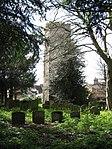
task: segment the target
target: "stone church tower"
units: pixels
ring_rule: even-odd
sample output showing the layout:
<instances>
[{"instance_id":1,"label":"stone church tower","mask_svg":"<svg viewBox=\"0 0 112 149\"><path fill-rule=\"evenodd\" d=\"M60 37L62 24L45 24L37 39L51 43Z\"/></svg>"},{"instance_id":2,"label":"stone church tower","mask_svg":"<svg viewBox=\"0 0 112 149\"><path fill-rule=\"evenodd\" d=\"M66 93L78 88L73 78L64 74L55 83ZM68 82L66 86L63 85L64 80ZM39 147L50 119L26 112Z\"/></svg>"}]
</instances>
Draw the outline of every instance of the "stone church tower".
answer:
<instances>
[{"instance_id":1,"label":"stone church tower","mask_svg":"<svg viewBox=\"0 0 112 149\"><path fill-rule=\"evenodd\" d=\"M70 24L66 24L61 22L55 22L57 23L51 22L46 25L45 36L46 34L46 39L44 55L44 76L43 93L43 101L49 101L50 89L51 80L52 80L56 77L57 73L57 69L60 64L60 63L66 56L70 47L71 41L71 33Z\"/></svg>"}]
</instances>

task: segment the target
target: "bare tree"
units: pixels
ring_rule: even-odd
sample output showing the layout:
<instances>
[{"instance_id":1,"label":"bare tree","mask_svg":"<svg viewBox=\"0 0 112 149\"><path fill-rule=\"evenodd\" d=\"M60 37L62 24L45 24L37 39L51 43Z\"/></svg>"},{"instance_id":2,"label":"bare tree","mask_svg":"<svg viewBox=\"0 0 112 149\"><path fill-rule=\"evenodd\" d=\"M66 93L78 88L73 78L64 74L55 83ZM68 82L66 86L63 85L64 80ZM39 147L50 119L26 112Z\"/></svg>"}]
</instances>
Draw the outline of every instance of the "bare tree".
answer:
<instances>
[{"instance_id":1,"label":"bare tree","mask_svg":"<svg viewBox=\"0 0 112 149\"><path fill-rule=\"evenodd\" d=\"M80 47L84 47L85 51L89 51L94 50L104 61L107 66L106 81L106 98L107 106L108 110L112 109L112 59L111 54L112 44L110 40L110 39L112 36L112 1L110 0L102 0L98 1L94 0L73 0L75 1L69 0L50 0L51 4L50 8L54 7L57 11L61 8L65 10L67 12L62 19L64 21L62 22L67 22L71 24L73 28L73 36L78 43L79 43L78 46ZM89 42L89 43L87 42L88 40Z\"/></svg>"},{"instance_id":2,"label":"bare tree","mask_svg":"<svg viewBox=\"0 0 112 149\"><path fill-rule=\"evenodd\" d=\"M101 81L102 82L105 84L106 84L106 66L105 62L100 58L102 57L100 57L97 62L98 68L97 67L99 78Z\"/></svg>"}]
</instances>

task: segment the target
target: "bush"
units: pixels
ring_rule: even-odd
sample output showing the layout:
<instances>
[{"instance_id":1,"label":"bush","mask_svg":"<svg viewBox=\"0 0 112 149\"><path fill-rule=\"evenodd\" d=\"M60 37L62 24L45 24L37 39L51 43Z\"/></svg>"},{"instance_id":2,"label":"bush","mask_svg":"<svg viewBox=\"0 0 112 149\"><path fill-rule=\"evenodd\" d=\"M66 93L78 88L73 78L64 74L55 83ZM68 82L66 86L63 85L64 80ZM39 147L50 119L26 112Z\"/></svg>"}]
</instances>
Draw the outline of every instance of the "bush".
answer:
<instances>
[{"instance_id":1,"label":"bush","mask_svg":"<svg viewBox=\"0 0 112 149\"><path fill-rule=\"evenodd\" d=\"M110 121L112 118L112 111L101 111L100 115L98 115L90 114L89 111L81 112L81 116L80 119L76 118L70 118L70 111L63 111L64 118L64 122L62 123L50 123L52 109L45 109L45 120L47 123L47 125L38 125L32 124L31 117L32 119L32 112L28 110L26 112L25 110L26 120L26 125L22 127L12 127L11 122L11 113L15 111L17 111L17 109L10 109L12 110L8 111L5 109L1 108L0 111L0 122L1 120L0 127L0 149L13 149L42 149L46 148L53 149L100 149L111 149L112 145L112 121Z\"/></svg>"}]
</instances>

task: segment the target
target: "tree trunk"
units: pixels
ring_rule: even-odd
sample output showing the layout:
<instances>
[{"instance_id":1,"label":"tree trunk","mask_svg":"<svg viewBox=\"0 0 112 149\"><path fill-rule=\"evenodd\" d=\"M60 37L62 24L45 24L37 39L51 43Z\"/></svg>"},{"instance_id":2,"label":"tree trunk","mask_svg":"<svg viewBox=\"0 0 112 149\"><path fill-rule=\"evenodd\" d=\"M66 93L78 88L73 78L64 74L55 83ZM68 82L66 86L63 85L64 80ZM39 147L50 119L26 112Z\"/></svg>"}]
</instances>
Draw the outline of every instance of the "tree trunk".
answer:
<instances>
[{"instance_id":1,"label":"tree trunk","mask_svg":"<svg viewBox=\"0 0 112 149\"><path fill-rule=\"evenodd\" d=\"M4 92L5 96L4 94L5 98L5 104L6 106L7 98L7 89L5 88Z\"/></svg>"},{"instance_id":2,"label":"tree trunk","mask_svg":"<svg viewBox=\"0 0 112 149\"><path fill-rule=\"evenodd\" d=\"M107 66L107 71L106 86L106 99L107 109L110 110L112 109L112 60L108 53L106 49L104 50L101 48L96 39L93 32L92 28L88 28L89 33L91 38L93 42L93 45L96 47L97 51L97 52L105 62Z\"/></svg>"},{"instance_id":3,"label":"tree trunk","mask_svg":"<svg viewBox=\"0 0 112 149\"><path fill-rule=\"evenodd\" d=\"M107 72L106 76L107 74L106 81L106 102L107 108L108 110L112 110L112 71L107 65Z\"/></svg>"},{"instance_id":4,"label":"tree trunk","mask_svg":"<svg viewBox=\"0 0 112 149\"><path fill-rule=\"evenodd\" d=\"M12 101L13 99L13 87L11 85L9 92L9 97Z\"/></svg>"},{"instance_id":5,"label":"tree trunk","mask_svg":"<svg viewBox=\"0 0 112 149\"><path fill-rule=\"evenodd\" d=\"M2 87L1 92L1 103L5 102L4 101L4 92L2 91L4 91Z\"/></svg>"},{"instance_id":6,"label":"tree trunk","mask_svg":"<svg viewBox=\"0 0 112 149\"><path fill-rule=\"evenodd\" d=\"M4 88L2 88L1 93L1 103L5 104L6 102L7 94L7 90Z\"/></svg>"}]
</instances>

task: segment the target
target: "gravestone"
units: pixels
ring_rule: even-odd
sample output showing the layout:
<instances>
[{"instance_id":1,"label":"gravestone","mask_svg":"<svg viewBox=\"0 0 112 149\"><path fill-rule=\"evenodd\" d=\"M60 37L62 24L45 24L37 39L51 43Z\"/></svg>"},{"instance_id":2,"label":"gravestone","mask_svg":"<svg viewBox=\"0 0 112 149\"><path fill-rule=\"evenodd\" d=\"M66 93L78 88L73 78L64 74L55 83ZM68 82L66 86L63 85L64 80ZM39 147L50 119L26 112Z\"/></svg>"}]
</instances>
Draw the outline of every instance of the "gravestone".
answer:
<instances>
[{"instance_id":1,"label":"gravestone","mask_svg":"<svg viewBox=\"0 0 112 149\"><path fill-rule=\"evenodd\" d=\"M57 121L61 123L63 119L63 112L61 111L55 111L51 113L52 123L56 121Z\"/></svg>"},{"instance_id":2,"label":"gravestone","mask_svg":"<svg viewBox=\"0 0 112 149\"><path fill-rule=\"evenodd\" d=\"M57 110L58 110L58 103L54 103L54 105L53 103L51 108Z\"/></svg>"},{"instance_id":3,"label":"gravestone","mask_svg":"<svg viewBox=\"0 0 112 149\"><path fill-rule=\"evenodd\" d=\"M12 125L21 125L25 124L25 113L23 112L13 112L12 115Z\"/></svg>"},{"instance_id":4,"label":"gravestone","mask_svg":"<svg viewBox=\"0 0 112 149\"><path fill-rule=\"evenodd\" d=\"M9 109L17 107L20 107L20 101L18 100L14 100L8 99L8 102L7 100L6 105Z\"/></svg>"},{"instance_id":5,"label":"gravestone","mask_svg":"<svg viewBox=\"0 0 112 149\"><path fill-rule=\"evenodd\" d=\"M90 113L95 114L95 115L100 114L100 110L97 108L99 107L93 106L90 108Z\"/></svg>"},{"instance_id":6,"label":"gravestone","mask_svg":"<svg viewBox=\"0 0 112 149\"><path fill-rule=\"evenodd\" d=\"M50 107L50 101L45 101L44 105L43 103L43 108L45 109L49 109Z\"/></svg>"},{"instance_id":7,"label":"gravestone","mask_svg":"<svg viewBox=\"0 0 112 149\"><path fill-rule=\"evenodd\" d=\"M70 117L73 118L78 117L76 118L80 118L80 111L74 111L70 113Z\"/></svg>"},{"instance_id":8,"label":"gravestone","mask_svg":"<svg viewBox=\"0 0 112 149\"><path fill-rule=\"evenodd\" d=\"M38 110L38 100L36 99L37 100L32 100L31 103L31 109L32 111L37 110Z\"/></svg>"},{"instance_id":9,"label":"gravestone","mask_svg":"<svg viewBox=\"0 0 112 149\"><path fill-rule=\"evenodd\" d=\"M58 105L59 109L58 107L59 110L63 110L63 103L59 103Z\"/></svg>"},{"instance_id":10,"label":"gravestone","mask_svg":"<svg viewBox=\"0 0 112 149\"><path fill-rule=\"evenodd\" d=\"M75 105L71 103L71 108L69 109L73 112L70 113L70 117L72 118L76 118L74 117L80 118L80 106L79 105Z\"/></svg>"},{"instance_id":11,"label":"gravestone","mask_svg":"<svg viewBox=\"0 0 112 149\"><path fill-rule=\"evenodd\" d=\"M60 102L56 102L53 104L53 108L56 110L62 110L62 103Z\"/></svg>"},{"instance_id":12,"label":"gravestone","mask_svg":"<svg viewBox=\"0 0 112 149\"><path fill-rule=\"evenodd\" d=\"M45 112L43 111L38 111L36 110L32 112L32 119L33 123L40 124L44 124L45 114Z\"/></svg>"},{"instance_id":13,"label":"gravestone","mask_svg":"<svg viewBox=\"0 0 112 149\"><path fill-rule=\"evenodd\" d=\"M69 109L69 102L65 100L63 100L62 103L62 110L66 110Z\"/></svg>"},{"instance_id":14,"label":"gravestone","mask_svg":"<svg viewBox=\"0 0 112 149\"><path fill-rule=\"evenodd\" d=\"M54 103L55 103L54 100L50 100L50 107L51 109Z\"/></svg>"},{"instance_id":15,"label":"gravestone","mask_svg":"<svg viewBox=\"0 0 112 149\"><path fill-rule=\"evenodd\" d=\"M79 105L75 105L73 104L71 108L71 111L80 111L80 106Z\"/></svg>"},{"instance_id":16,"label":"gravestone","mask_svg":"<svg viewBox=\"0 0 112 149\"><path fill-rule=\"evenodd\" d=\"M20 109L22 110L26 110L30 109L31 105L31 101L20 101Z\"/></svg>"}]
</instances>

